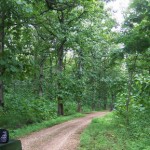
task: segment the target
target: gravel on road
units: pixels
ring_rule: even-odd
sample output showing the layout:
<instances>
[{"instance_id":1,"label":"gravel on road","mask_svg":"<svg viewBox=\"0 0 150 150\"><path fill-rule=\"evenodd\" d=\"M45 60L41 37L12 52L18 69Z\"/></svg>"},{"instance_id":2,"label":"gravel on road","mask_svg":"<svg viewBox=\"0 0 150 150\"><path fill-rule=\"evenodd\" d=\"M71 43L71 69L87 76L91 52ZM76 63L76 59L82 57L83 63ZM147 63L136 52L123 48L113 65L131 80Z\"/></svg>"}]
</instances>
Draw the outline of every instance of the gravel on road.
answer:
<instances>
[{"instance_id":1,"label":"gravel on road","mask_svg":"<svg viewBox=\"0 0 150 150\"><path fill-rule=\"evenodd\" d=\"M107 114L109 112L97 112L95 113L87 114L85 117L76 119L59 124L52 127L41 130L37 132L32 133L29 135L22 138L20 138L22 145L23 150L77 150L78 146L80 142L80 135L81 133L87 126L91 121L92 119L97 117L101 117Z\"/></svg>"}]
</instances>

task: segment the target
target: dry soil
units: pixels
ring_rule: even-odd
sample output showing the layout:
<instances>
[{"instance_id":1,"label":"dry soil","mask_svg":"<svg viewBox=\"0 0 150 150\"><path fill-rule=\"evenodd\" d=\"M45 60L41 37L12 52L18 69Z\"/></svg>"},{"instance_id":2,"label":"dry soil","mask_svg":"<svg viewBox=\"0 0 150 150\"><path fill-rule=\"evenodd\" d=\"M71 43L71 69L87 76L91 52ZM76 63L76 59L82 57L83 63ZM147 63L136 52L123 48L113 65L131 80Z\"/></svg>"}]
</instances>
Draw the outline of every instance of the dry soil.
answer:
<instances>
[{"instance_id":1,"label":"dry soil","mask_svg":"<svg viewBox=\"0 0 150 150\"><path fill-rule=\"evenodd\" d=\"M101 117L107 114L109 112L95 112L97 113L87 114L85 117L76 119L62 123L46 129L44 129L38 132L35 132L31 134L20 139L22 143L22 146L23 150L77 150L80 140L80 135L81 133L87 126L91 121L92 119L97 117Z\"/></svg>"}]
</instances>

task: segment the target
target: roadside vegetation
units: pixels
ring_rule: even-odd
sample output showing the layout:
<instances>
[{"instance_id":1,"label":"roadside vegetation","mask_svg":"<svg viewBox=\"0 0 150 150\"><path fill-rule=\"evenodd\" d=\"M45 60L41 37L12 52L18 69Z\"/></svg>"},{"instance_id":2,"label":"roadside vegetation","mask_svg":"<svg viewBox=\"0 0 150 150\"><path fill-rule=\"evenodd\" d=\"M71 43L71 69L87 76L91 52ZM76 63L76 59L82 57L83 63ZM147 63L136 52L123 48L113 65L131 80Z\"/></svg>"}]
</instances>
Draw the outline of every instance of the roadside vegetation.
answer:
<instances>
[{"instance_id":1,"label":"roadside vegetation","mask_svg":"<svg viewBox=\"0 0 150 150\"><path fill-rule=\"evenodd\" d=\"M27 126L27 125L21 128L17 129L12 129L14 130L10 129L9 132L10 130L10 137L14 139L15 138L19 138L27 135L32 133L33 132L40 131L41 129L48 128L50 127L64 122L67 121L77 118L82 117L86 116L85 115L80 113L76 113L76 114L68 116L63 116L55 118L57 119L52 119L45 121L44 121L40 123L35 123L31 125Z\"/></svg>"},{"instance_id":2,"label":"roadside vegetation","mask_svg":"<svg viewBox=\"0 0 150 150\"><path fill-rule=\"evenodd\" d=\"M130 5L126 14L125 20L122 26L122 30L120 34L118 39L122 46L122 50L117 51L114 58L115 66L118 66L118 64L122 63L122 81L120 85L118 81L112 85L113 89L112 98L114 102L113 113L101 119L94 119L89 127L84 132L81 137L81 143L80 150L150 150L150 116L149 118L150 110L150 14L149 16L150 8L150 2L147 0L133 0ZM117 92L116 87L119 87Z\"/></svg>"},{"instance_id":3,"label":"roadside vegetation","mask_svg":"<svg viewBox=\"0 0 150 150\"><path fill-rule=\"evenodd\" d=\"M115 113L110 113L110 114L104 117L100 118L95 118L85 131L82 133L80 141L80 145L79 150L149 150L150 148L150 127L148 123L150 120L148 116L144 119L148 119L149 120L144 120L143 121L142 116L138 116L138 117L131 121L131 125L127 127L124 124L124 119L120 120L120 116L119 118Z\"/></svg>"}]
</instances>

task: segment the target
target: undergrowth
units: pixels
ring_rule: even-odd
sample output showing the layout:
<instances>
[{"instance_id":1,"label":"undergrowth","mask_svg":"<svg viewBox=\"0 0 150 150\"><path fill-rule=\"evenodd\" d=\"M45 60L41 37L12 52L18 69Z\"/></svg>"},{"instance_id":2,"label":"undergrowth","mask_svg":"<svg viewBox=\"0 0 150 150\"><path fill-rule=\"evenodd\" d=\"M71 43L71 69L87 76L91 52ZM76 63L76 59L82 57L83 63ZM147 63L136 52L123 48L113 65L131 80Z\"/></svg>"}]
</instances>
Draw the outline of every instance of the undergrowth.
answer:
<instances>
[{"instance_id":1,"label":"undergrowth","mask_svg":"<svg viewBox=\"0 0 150 150\"><path fill-rule=\"evenodd\" d=\"M9 130L10 132L10 137L13 138L17 138L22 137L36 131L38 131L42 129L50 127L63 122L76 118L85 116L83 115L85 114L77 113L76 114L68 116L58 117L55 119L53 119L41 122L42 123L37 123L27 126L27 125L22 128L20 128L13 130Z\"/></svg>"},{"instance_id":2,"label":"undergrowth","mask_svg":"<svg viewBox=\"0 0 150 150\"><path fill-rule=\"evenodd\" d=\"M114 115L115 114L110 113L110 114L102 118L99 118L93 119L92 123L91 123L86 130L82 133L81 138L79 150L150 150L150 139L148 138L149 136L150 130L149 126L145 127L143 130L133 129L132 128L132 124L130 127L126 127L122 124L117 121ZM134 135L138 134L138 136L137 137Z\"/></svg>"}]
</instances>

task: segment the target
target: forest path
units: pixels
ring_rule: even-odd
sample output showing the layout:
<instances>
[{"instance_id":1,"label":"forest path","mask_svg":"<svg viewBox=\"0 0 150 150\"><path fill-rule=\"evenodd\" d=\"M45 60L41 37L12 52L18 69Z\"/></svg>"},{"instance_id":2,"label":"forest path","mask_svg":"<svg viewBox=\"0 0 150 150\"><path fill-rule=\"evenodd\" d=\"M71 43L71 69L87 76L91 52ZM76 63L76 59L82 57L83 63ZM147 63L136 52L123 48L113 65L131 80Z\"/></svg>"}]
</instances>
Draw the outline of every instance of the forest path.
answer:
<instances>
[{"instance_id":1,"label":"forest path","mask_svg":"<svg viewBox=\"0 0 150 150\"><path fill-rule=\"evenodd\" d=\"M79 140L81 132L82 132L91 121L93 118L97 117L101 117L107 114L109 112L95 112L97 113L87 114L85 117L71 120L54 126L46 129L44 129L38 132L35 132L31 134L20 139L22 143L22 146L23 150L76 150L78 145L79 145L80 140Z\"/></svg>"}]
</instances>

